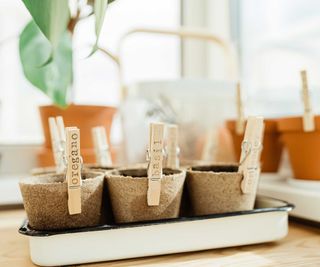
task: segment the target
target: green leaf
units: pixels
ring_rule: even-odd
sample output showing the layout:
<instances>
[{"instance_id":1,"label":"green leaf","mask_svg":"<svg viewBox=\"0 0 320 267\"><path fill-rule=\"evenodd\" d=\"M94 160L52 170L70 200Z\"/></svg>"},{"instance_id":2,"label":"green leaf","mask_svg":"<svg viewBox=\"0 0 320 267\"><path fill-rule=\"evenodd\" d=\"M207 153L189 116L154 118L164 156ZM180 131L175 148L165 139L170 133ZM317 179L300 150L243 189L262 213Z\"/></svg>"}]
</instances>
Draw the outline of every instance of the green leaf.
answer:
<instances>
[{"instance_id":1,"label":"green leaf","mask_svg":"<svg viewBox=\"0 0 320 267\"><path fill-rule=\"evenodd\" d=\"M108 0L95 0L94 5L95 23L95 30L97 41L95 42L98 42L98 40L103 24L107 7L108 5Z\"/></svg>"},{"instance_id":2,"label":"green leaf","mask_svg":"<svg viewBox=\"0 0 320 267\"><path fill-rule=\"evenodd\" d=\"M103 24L107 7L109 2L113 2L115 0L94 0L94 4L93 8L95 16L95 28L96 40L91 52L90 53L88 56L89 57L93 55L98 49L98 43L100 34Z\"/></svg>"},{"instance_id":3,"label":"green leaf","mask_svg":"<svg viewBox=\"0 0 320 267\"><path fill-rule=\"evenodd\" d=\"M29 11L32 17L42 32L50 42L55 50L60 40L60 38L65 32L67 28L68 23L70 19L70 13L69 11L68 0L22 0L25 5Z\"/></svg>"},{"instance_id":4,"label":"green leaf","mask_svg":"<svg viewBox=\"0 0 320 267\"><path fill-rule=\"evenodd\" d=\"M48 95L55 104L61 107L67 106L67 93L68 89L72 83L73 79L72 48L72 40L69 32L65 31L58 44L51 62L44 66L40 65L50 57L51 50L51 46L49 42L41 32L35 22L31 21L24 29L20 36L19 48L20 58L25 76L31 83L47 95Z\"/></svg>"}]
</instances>

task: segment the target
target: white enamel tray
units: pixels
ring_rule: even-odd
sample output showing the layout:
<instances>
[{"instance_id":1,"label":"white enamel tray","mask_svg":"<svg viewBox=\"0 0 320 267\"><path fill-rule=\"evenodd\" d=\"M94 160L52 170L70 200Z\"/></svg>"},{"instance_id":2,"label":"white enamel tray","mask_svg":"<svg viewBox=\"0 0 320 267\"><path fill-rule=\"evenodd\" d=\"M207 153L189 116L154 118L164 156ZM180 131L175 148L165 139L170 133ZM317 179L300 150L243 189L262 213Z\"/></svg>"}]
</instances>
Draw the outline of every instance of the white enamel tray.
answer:
<instances>
[{"instance_id":1,"label":"white enamel tray","mask_svg":"<svg viewBox=\"0 0 320 267\"><path fill-rule=\"evenodd\" d=\"M115 260L139 257L220 248L275 241L286 236L288 229L288 212L294 207L286 202L266 197L257 197L255 210L194 217L185 217L174 219L140 223L135 223L116 225L104 225L96 227L51 232L31 230L28 226L28 221L24 223L19 232L29 237L31 259L35 264L43 266L56 266Z\"/></svg>"},{"instance_id":2,"label":"white enamel tray","mask_svg":"<svg viewBox=\"0 0 320 267\"><path fill-rule=\"evenodd\" d=\"M278 177L278 180L275 175L262 174L260 180L258 192L263 195L276 198L280 197L281 198L294 204L295 208L289 215L302 219L315 222L319 225L320 219L320 182L318 181L298 180L298 179Z\"/></svg>"}]
</instances>

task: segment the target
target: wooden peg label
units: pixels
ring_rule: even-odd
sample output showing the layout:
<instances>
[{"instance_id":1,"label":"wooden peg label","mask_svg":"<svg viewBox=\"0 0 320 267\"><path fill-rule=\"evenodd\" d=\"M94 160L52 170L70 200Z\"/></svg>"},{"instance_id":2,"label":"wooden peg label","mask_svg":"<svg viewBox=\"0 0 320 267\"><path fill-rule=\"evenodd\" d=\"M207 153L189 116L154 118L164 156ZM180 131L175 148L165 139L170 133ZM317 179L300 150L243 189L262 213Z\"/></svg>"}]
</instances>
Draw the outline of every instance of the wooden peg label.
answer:
<instances>
[{"instance_id":1,"label":"wooden peg label","mask_svg":"<svg viewBox=\"0 0 320 267\"><path fill-rule=\"evenodd\" d=\"M236 128L236 132L238 135L242 135L244 133L245 123L244 117L243 106L241 96L241 88L240 83L237 83L236 92L236 101L237 113Z\"/></svg>"},{"instance_id":2,"label":"wooden peg label","mask_svg":"<svg viewBox=\"0 0 320 267\"><path fill-rule=\"evenodd\" d=\"M66 140L66 136L64 123L63 118L62 116L57 116L56 119L56 121L58 129L59 135L61 142L65 142Z\"/></svg>"},{"instance_id":3,"label":"wooden peg label","mask_svg":"<svg viewBox=\"0 0 320 267\"><path fill-rule=\"evenodd\" d=\"M80 144L80 132L78 128L74 127L66 127L66 136L67 158L67 172L66 176L68 187L68 207L70 215L77 214L81 214L81 186L82 182L81 177L81 167Z\"/></svg>"},{"instance_id":4,"label":"wooden peg label","mask_svg":"<svg viewBox=\"0 0 320 267\"><path fill-rule=\"evenodd\" d=\"M55 165L58 169L59 161L59 134L55 118L50 116L48 120L50 133L53 153Z\"/></svg>"},{"instance_id":5,"label":"wooden peg label","mask_svg":"<svg viewBox=\"0 0 320 267\"><path fill-rule=\"evenodd\" d=\"M65 156L65 136L63 136L64 132L64 129L62 117L56 117L58 118L50 117L49 118L49 126L51 138L53 154L57 173L63 173L65 170L65 164L64 160ZM61 126L61 122L62 120L62 124Z\"/></svg>"},{"instance_id":6,"label":"wooden peg label","mask_svg":"<svg viewBox=\"0 0 320 267\"><path fill-rule=\"evenodd\" d=\"M163 147L164 125L161 123L150 123L149 154L148 177L148 183L147 202L149 206L158 206L160 202L161 184L162 173L163 151Z\"/></svg>"},{"instance_id":7,"label":"wooden peg label","mask_svg":"<svg viewBox=\"0 0 320 267\"><path fill-rule=\"evenodd\" d=\"M219 134L217 127L213 126L207 131L206 138L202 152L201 159L201 160L206 161L215 162L218 154Z\"/></svg>"},{"instance_id":8,"label":"wooden peg label","mask_svg":"<svg viewBox=\"0 0 320 267\"><path fill-rule=\"evenodd\" d=\"M260 173L260 158L262 147L264 127L263 118L261 117L249 117L247 123L244 139L242 145L242 150L240 164L239 168L239 172L243 173L243 179L241 185L241 189L244 194L251 193L255 192L257 185L258 180Z\"/></svg>"},{"instance_id":9,"label":"wooden peg label","mask_svg":"<svg viewBox=\"0 0 320 267\"><path fill-rule=\"evenodd\" d=\"M304 69L302 72L301 70L302 90L302 95L304 107L303 124L303 128L305 132L315 131L315 121L314 114L313 114L310 100L308 84L307 75L307 73Z\"/></svg>"},{"instance_id":10,"label":"wooden peg label","mask_svg":"<svg viewBox=\"0 0 320 267\"><path fill-rule=\"evenodd\" d=\"M105 128L101 126L96 127L92 128L92 134L94 146L95 150L96 160L98 164L99 165L103 167L107 167L112 165L112 160L109 147Z\"/></svg>"},{"instance_id":11,"label":"wooden peg label","mask_svg":"<svg viewBox=\"0 0 320 267\"><path fill-rule=\"evenodd\" d=\"M178 135L178 126L176 125L169 125L165 128L167 129L166 148L167 156L166 163L166 167L168 168L175 169L179 168L179 154Z\"/></svg>"}]
</instances>

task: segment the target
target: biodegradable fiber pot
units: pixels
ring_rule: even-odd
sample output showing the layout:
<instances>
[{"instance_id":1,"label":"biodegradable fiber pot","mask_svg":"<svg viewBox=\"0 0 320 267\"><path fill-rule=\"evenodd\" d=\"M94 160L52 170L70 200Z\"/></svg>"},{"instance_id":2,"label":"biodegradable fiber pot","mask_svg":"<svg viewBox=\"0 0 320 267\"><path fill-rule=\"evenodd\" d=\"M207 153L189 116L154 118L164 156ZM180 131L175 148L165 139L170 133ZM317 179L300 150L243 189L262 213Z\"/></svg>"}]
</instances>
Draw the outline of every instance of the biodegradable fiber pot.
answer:
<instances>
[{"instance_id":1,"label":"biodegradable fiber pot","mask_svg":"<svg viewBox=\"0 0 320 267\"><path fill-rule=\"evenodd\" d=\"M108 173L106 177L109 191L112 208L116 223L124 223L142 221L146 221L162 219L174 218L178 217L185 178L185 171L180 170L163 169L163 177L161 180L161 189L160 202L159 206L147 206L147 194L148 186L147 169L127 169L115 170Z\"/></svg>"},{"instance_id":2,"label":"biodegradable fiber pot","mask_svg":"<svg viewBox=\"0 0 320 267\"><path fill-rule=\"evenodd\" d=\"M303 121L302 117L295 117L283 118L278 120L278 128L281 135L281 139L286 147L288 151L289 157L295 178L300 179L316 180L320 180L320 116L315 116L315 121L316 127L315 131L311 132L303 132Z\"/></svg>"},{"instance_id":3,"label":"biodegradable fiber pot","mask_svg":"<svg viewBox=\"0 0 320 267\"><path fill-rule=\"evenodd\" d=\"M100 221L103 189L104 177L104 173L94 172L82 172L81 203L82 210L81 214L73 215L69 215L68 208L68 199L67 184L64 174L51 174L40 176L29 177L21 180L19 184L22 195L25 208L29 222L30 227L37 230L53 230L75 228L93 226L98 225Z\"/></svg>"},{"instance_id":4,"label":"biodegradable fiber pot","mask_svg":"<svg viewBox=\"0 0 320 267\"><path fill-rule=\"evenodd\" d=\"M97 164L85 164L84 167L84 171L89 171L87 172L92 171L97 172L106 173L112 170L118 168L115 166L101 166Z\"/></svg>"},{"instance_id":5,"label":"biodegradable fiber pot","mask_svg":"<svg viewBox=\"0 0 320 267\"><path fill-rule=\"evenodd\" d=\"M279 167L283 148L283 146L280 140L280 134L277 129L277 121L272 119L264 119L265 127L263 141L263 148L261 156L261 172L277 172ZM239 160L241 155L241 145L244 137L244 133L240 135L236 133L236 120L231 120L226 123L227 127L231 133L233 140L234 150L237 160Z\"/></svg>"},{"instance_id":6,"label":"biodegradable fiber pot","mask_svg":"<svg viewBox=\"0 0 320 267\"><path fill-rule=\"evenodd\" d=\"M210 165L206 166L196 166L187 171L187 187L189 192L193 213L195 216L238 211L250 210L253 209L256 195L256 192L248 194L243 194L241 190L241 184L243 177L242 173L238 173L238 165Z\"/></svg>"}]
</instances>

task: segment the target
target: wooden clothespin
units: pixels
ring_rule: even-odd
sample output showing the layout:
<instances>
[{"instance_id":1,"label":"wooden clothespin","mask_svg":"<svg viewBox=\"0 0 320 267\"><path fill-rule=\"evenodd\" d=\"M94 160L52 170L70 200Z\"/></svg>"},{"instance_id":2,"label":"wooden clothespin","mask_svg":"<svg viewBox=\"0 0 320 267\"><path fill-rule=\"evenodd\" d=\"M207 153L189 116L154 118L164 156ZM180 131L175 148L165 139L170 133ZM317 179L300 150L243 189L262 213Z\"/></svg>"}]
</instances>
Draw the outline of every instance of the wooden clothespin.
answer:
<instances>
[{"instance_id":1,"label":"wooden clothespin","mask_svg":"<svg viewBox=\"0 0 320 267\"><path fill-rule=\"evenodd\" d=\"M66 127L66 141L67 169L66 178L68 186L68 209L70 215L79 214L81 213L81 189L82 181L81 177L82 161L80 153L80 130L76 127Z\"/></svg>"},{"instance_id":2,"label":"wooden clothespin","mask_svg":"<svg viewBox=\"0 0 320 267\"><path fill-rule=\"evenodd\" d=\"M202 151L201 160L203 161L212 162L216 161L217 156L218 152L219 135L218 130L216 126L212 126L207 132L205 142Z\"/></svg>"},{"instance_id":3,"label":"wooden clothespin","mask_svg":"<svg viewBox=\"0 0 320 267\"><path fill-rule=\"evenodd\" d=\"M56 121L58 129L59 134L60 142L65 143L66 141L66 135L65 130L64 121L62 116L57 116L56 119Z\"/></svg>"},{"instance_id":4,"label":"wooden clothespin","mask_svg":"<svg viewBox=\"0 0 320 267\"><path fill-rule=\"evenodd\" d=\"M241 87L240 82L237 83L236 92L236 101L237 113L236 128L236 132L238 135L242 135L244 133L245 123L244 117L243 106L241 95Z\"/></svg>"},{"instance_id":5,"label":"wooden clothespin","mask_svg":"<svg viewBox=\"0 0 320 267\"><path fill-rule=\"evenodd\" d=\"M260 173L260 158L262 147L264 128L264 123L262 117L252 117L252 116L248 118L246 127L244 139L242 143L242 149L239 168L239 172L243 173L243 179L241 185L241 189L244 194L251 193L255 191Z\"/></svg>"},{"instance_id":6,"label":"wooden clothespin","mask_svg":"<svg viewBox=\"0 0 320 267\"><path fill-rule=\"evenodd\" d=\"M92 134L95 151L96 159L97 162L100 166L105 167L112 166L112 160L109 147L105 128L101 126L96 127L92 128Z\"/></svg>"},{"instance_id":7,"label":"wooden clothespin","mask_svg":"<svg viewBox=\"0 0 320 267\"><path fill-rule=\"evenodd\" d=\"M180 165L179 160L180 149L178 143L178 126L176 125L172 125L172 124L166 126L166 165L167 168L175 169L179 168Z\"/></svg>"},{"instance_id":8,"label":"wooden clothespin","mask_svg":"<svg viewBox=\"0 0 320 267\"><path fill-rule=\"evenodd\" d=\"M53 153L55 165L58 166L59 164L59 150L60 142L58 129L55 118L50 116L48 120L50 133Z\"/></svg>"},{"instance_id":9,"label":"wooden clothespin","mask_svg":"<svg viewBox=\"0 0 320 267\"><path fill-rule=\"evenodd\" d=\"M62 117L49 117L49 126L51 138L53 152L55 165L56 165L56 169L57 173L61 173L64 172L65 168L65 164L64 160L65 156L65 135L63 119Z\"/></svg>"},{"instance_id":10,"label":"wooden clothespin","mask_svg":"<svg viewBox=\"0 0 320 267\"><path fill-rule=\"evenodd\" d=\"M312 111L311 103L309 93L308 83L307 76L307 72L304 70L301 71L302 89L302 95L304 107L303 124L303 130L306 132L314 131L315 129L315 120L314 115Z\"/></svg>"},{"instance_id":11,"label":"wooden clothespin","mask_svg":"<svg viewBox=\"0 0 320 267\"><path fill-rule=\"evenodd\" d=\"M147 154L147 159L149 162L147 171L148 177L148 183L147 202L148 206L158 206L160 202L161 185L161 181L163 173L162 174L163 156L163 148L164 128L164 124L160 123L150 123L149 140L149 146Z\"/></svg>"}]
</instances>

